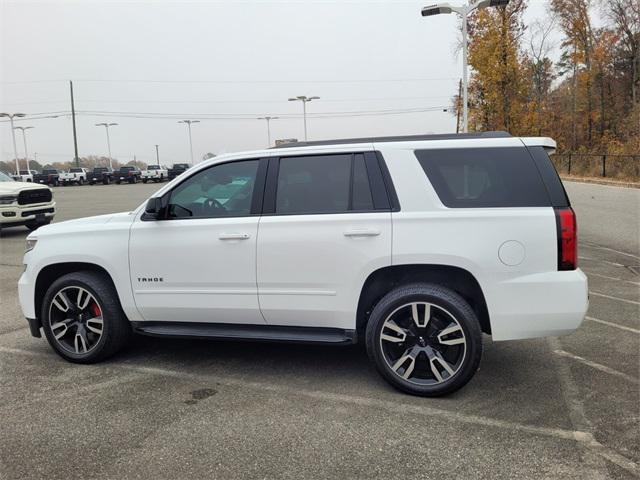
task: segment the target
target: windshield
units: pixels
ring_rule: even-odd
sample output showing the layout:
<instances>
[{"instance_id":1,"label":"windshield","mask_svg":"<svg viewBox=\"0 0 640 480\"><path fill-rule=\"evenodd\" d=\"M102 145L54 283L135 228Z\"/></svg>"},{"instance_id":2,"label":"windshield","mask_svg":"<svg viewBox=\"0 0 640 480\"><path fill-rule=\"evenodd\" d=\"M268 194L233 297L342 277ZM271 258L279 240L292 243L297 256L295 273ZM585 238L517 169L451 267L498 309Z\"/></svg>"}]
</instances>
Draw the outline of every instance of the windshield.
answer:
<instances>
[{"instance_id":1,"label":"windshield","mask_svg":"<svg viewBox=\"0 0 640 480\"><path fill-rule=\"evenodd\" d=\"M14 180L3 172L0 172L0 182L13 182Z\"/></svg>"},{"instance_id":2,"label":"windshield","mask_svg":"<svg viewBox=\"0 0 640 480\"><path fill-rule=\"evenodd\" d=\"M136 168L132 166L122 166L120 169L120 171L132 171Z\"/></svg>"},{"instance_id":3,"label":"windshield","mask_svg":"<svg viewBox=\"0 0 640 480\"><path fill-rule=\"evenodd\" d=\"M149 165L147 168L147 170L159 170L160 168L159 166L155 165Z\"/></svg>"},{"instance_id":4,"label":"windshield","mask_svg":"<svg viewBox=\"0 0 640 480\"><path fill-rule=\"evenodd\" d=\"M189 165L184 163L180 163L178 164L174 164L173 168L176 169L188 169L189 167Z\"/></svg>"},{"instance_id":5,"label":"windshield","mask_svg":"<svg viewBox=\"0 0 640 480\"><path fill-rule=\"evenodd\" d=\"M58 172L57 170L53 169L45 169L44 171L43 169L43 174L57 174Z\"/></svg>"},{"instance_id":6,"label":"windshield","mask_svg":"<svg viewBox=\"0 0 640 480\"><path fill-rule=\"evenodd\" d=\"M100 173L108 171L109 170L105 167L97 167L93 169L94 173Z\"/></svg>"},{"instance_id":7,"label":"windshield","mask_svg":"<svg viewBox=\"0 0 640 480\"><path fill-rule=\"evenodd\" d=\"M27 170L21 170L20 173L20 175L29 175L31 172Z\"/></svg>"},{"instance_id":8,"label":"windshield","mask_svg":"<svg viewBox=\"0 0 640 480\"><path fill-rule=\"evenodd\" d=\"M71 168L70 171L70 173L82 173L83 171L83 169L81 168Z\"/></svg>"}]
</instances>

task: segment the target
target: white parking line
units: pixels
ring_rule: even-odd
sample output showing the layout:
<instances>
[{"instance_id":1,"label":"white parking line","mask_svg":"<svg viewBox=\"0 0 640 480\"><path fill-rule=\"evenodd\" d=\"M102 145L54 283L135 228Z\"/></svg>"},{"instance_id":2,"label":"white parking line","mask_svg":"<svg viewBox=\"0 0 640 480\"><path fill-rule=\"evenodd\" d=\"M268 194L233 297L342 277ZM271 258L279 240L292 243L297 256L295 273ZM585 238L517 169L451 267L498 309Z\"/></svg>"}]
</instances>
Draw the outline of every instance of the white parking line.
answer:
<instances>
[{"instance_id":1,"label":"white parking line","mask_svg":"<svg viewBox=\"0 0 640 480\"><path fill-rule=\"evenodd\" d=\"M640 380L631 376L613 369L604 365L597 363L576 355L570 353L563 350L554 350L554 354L555 353L561 356L575 360L600 371L607 373L611 375L617 376L635 384L639 384Z\"/></svg>"},{"instance_id":2,"label":"white parking line","mask_svg":"<svg viewBox=\"0 0 640 480\"><path fill-rule=\"evenodd\" d=\"M640 257L636 255L624 252L614 249L597 245L591 244L581 243L579 247L583 247L601 250L613 252L622 255L630 257L635 259L640 260Z\"/></svg>"},{"instance_id":3,"label":"white parking line","mask_svg":"<svg viewBox=\"0 0 640 480\"><path fill-rule=\"evenodd\" d=\"M608 295L597 292L591 291L589 291L589 294L596 296L613 300L620 301L626 303L637 305L640 305L640 301L631 300L623 298Z\"/></svg>"},{"instance_id":4,"label":"white parking line","mask_svg":"<svg viewBox=\"0 0 640 480\"><path fill-rule=\"evenodd\" d=\"M615 323L606 321L592 317L588 316L585 316L585 319L591 321L602 324L606 325L623 330L638 334L640 334L640 330L639 330L629 327Z\"/></svg>"},{"instance_id":5,"label":"white parking line","mask_svg":"<svg viewBox=\"0 0 640 480\"><path fill-rule=\"evenodd\" d=\"M640 474L640 466L612 449L597 442L591 433L578 430L573 431L559 428L541 427L476 415L435 408L423 405L404 404L400 402L313 390L299 389L273 384L248 381L240 378L223 376L218 378L223 384L263 391L275 392L281 396L292 395L298 395L325 401L351 404L363 407L382 409L391 414L411 414L429 418L437 418L462 423L503 429L567 440L572 440L585 447L591 454L595 454L635 474ZM149 367L139 366L132 363L122 363L120 364L111 364L110 367L120 368L141 373L181 378L190 378L198 381L211 382L212 375L197 374L156 367ZM0 352L37 356L45 355L41 352L36 352L0 346Z\"/></svg>"},{"instance_id":6,"label":"white parking line","mask_svg":"<svg viewBox=\"0 0 640 480\"><path fill-rule=\"evenodd\" d=\"M600 259L596 259L589 257L582 256L578 256L579 261L580 260L585 260L590 261L599 262L615 266L616 267L626 267L623 264Z\"/></svg>"},{"instance_id":7,"label":"white parking line","mask_svg":"<svg viewBox=\"0 0 640 480\"><path fill-rule=\"evenodd\" d=\"M637 282L620 278L600 274L583 269L582 269L584 273L588 275L589 276L593 276L606 279L609 280L622 282L632 284L638 286L640 286L640 282Z\"/></svg>"}]
</instances>

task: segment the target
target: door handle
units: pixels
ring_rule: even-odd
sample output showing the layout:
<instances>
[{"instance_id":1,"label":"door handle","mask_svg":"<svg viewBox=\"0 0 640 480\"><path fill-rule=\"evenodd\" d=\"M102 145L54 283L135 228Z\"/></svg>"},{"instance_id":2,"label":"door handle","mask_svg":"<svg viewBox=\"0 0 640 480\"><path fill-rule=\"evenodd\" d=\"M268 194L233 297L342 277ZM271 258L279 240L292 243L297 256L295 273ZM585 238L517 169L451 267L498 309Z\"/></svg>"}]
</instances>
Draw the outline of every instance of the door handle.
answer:
<instances>
[{"instance_id":1,"label":"door handle","mask_svg":"<svg viewBox=\"0 0 640 480\"><path fill-rule=\"evenodd\" d=\"M344 231L344 235L348 237L363 237L378 236L381 234L381 230L372 229L354 229L350 230Z\"/></svg>"},{"instance_id":2,"label":"door handle","mask_svg":"<svg viewBox=\"0 0 640 480\"><path fill-rule=\"evenodd\" d=\"M220 240L246 240L250 238L250 235L245 233L222 233L218 236Z\"/></svg>"}]
</instances>

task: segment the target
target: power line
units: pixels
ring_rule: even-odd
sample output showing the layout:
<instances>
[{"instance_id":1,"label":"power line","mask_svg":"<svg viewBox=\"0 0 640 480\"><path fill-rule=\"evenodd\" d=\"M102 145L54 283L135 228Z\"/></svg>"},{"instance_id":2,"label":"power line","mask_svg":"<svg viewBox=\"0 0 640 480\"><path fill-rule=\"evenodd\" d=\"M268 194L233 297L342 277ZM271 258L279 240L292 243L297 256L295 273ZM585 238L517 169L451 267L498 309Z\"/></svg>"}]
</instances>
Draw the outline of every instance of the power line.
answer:
<instances>
[{"instance_id":1,"label":"power line","mask_svg":"<svg viewBox=\"0 0 640 480\"><path fill-rule=\"evenodd\" d=\"M363 79L334 79L312 80L297 79L297 80L286 79L256 80L232 80L228 79L222 80L203 79L199 80L176 80L154 79L74 79L75 83L146 83L169 84L339 84L362 83L400 83L456 80L458 77L427 77L425 78L407 78L373 79L369 78ZM69 80L25 80L21 81L4 81L0 83L5 85L67 82Z\"/></svg>"}]
</instances>

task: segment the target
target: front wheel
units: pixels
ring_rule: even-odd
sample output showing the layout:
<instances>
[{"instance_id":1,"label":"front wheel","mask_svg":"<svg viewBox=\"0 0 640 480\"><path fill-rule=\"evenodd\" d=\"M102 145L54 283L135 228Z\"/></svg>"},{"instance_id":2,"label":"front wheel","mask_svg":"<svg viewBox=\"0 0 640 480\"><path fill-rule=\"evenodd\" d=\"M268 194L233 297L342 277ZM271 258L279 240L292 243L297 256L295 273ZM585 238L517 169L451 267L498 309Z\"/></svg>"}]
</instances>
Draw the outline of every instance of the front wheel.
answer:
<instances>
[{"instance_id":1,"label":"front wheel","mask_svg":"<svg viewBox=\"0 0 640 480\"><path fill-rule=\"evenodd\" d=\"M131 335L130 325L121 309L115 289L107 275L96 272L83 271L66 274L53 282L45 294L41 314L43 330L50 345L60 356L69 361L77 363L95 363L112 355L125 346Z\"/></svg>"},{"instance_id":2,"label":"front wheel","mask_svg":"<svg viewBox=\"0 0 640 480\"><path fill-rule=\"evenodd\" d=\"M469 304L453 290L433 284L411 284L394 289L382 298L372 311L366 330L366 345L368 354L379 372L391 385L407 393L423 396L441 396L454 392L468 383L478 369L482 351L482 338L478 319Z\"/></svg>"}]
</instances>

